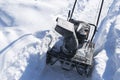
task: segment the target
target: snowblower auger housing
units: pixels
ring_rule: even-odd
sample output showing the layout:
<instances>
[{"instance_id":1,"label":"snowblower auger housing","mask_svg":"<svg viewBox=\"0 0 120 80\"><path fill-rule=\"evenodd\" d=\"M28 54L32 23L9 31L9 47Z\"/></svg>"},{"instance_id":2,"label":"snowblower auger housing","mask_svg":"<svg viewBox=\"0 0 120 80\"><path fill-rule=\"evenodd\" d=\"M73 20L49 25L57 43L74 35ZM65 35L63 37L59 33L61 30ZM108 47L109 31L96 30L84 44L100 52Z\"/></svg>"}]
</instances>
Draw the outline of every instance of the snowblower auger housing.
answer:
<instances>
[{"instance_id":1,"label":"snowblower auger housing","mask_svg":"<svg viewBox=\"0 0 120 80\"><path fill-rule=\"evenodd\" d=\"M85 21L80 21L73 19L72 20L72 16L74 12L75 6L77 2L77 0L75 0L75 2L72 11L69 11L67 20L61 19L62 18L57 18L57 23L55 28L56 32L57 32L62 35L63 39L63 43L60 47L59 45L59 50L56 50L55 45L51 49L47 51L47 54L46 63L52 65L56 63L56 62L60 63L61 67L66 70L69 70L76 69L77 71L80 75L84 75L88 76L91 72L93 65L93 61L94 49L95 44L93 43L93 39L96 32L100 16L104 0L102 0L101 6L100 9L98 16L96 25L89 23L83 22Z\"/></svg>"}]
</instances>

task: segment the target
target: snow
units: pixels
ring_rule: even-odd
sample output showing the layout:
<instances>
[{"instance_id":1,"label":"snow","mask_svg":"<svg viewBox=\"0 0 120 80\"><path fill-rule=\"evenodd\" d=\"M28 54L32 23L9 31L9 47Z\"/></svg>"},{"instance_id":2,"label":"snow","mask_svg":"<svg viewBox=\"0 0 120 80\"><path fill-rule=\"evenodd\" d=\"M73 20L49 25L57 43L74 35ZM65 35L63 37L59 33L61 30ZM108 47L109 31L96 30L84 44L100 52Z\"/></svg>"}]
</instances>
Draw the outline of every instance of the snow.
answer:
<instances>
[{"instance_id":1,"label":"snow","mask_svg":"<svg viewBox=\"0 0 120 80\"><path fill-rule=\"evenodd\" d=\"M94 58L95 64L91 77L86 78L79 75L76 71L72 70L73 71L67 71L63 70L58 66L50 66L45 64L47 50L53 46L61 37L59 34L54 31L54 28L56 23L55 21L57 17L61 17L65 19L67 18L67 14L68 12L72 7L74 0L66 0L62 1L58 0L0 0L0 80L120 80L120 25L120 1L118 0L105 0L102 13L98 27L98 31L95 36L94 41L96 45L95 46L95 56ZM75 13L74 14L74 18L80 20L95 24L96 22L96 17L98 13L98 9L100 5L101 0L97 1L93 0L78 0L79 4L76 7Z\"/></svg>"}]
</instances>

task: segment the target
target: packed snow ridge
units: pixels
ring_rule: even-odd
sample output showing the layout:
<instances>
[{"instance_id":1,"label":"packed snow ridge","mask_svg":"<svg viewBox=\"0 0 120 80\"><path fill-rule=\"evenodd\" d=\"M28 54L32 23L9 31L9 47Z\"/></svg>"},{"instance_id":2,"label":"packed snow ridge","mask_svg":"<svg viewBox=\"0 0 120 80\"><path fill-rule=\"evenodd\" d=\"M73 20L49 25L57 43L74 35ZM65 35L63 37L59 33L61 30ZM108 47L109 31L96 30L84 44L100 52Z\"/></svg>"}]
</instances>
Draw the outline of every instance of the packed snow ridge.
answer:
<instances>
[{"instance_id":1,"label":"packed snow ridge","mask_svg":"<svg viewBox=\"0 0 120 80\"><path fill-rule=\"evenodd\" d=\"M58 66L49 66L45 64L47 50L52 47L55 43L61 39L60 35L54 31L54 28L56 23L55 21L57 17L61 17L65 19L66 19L68 11L72 8L74 0L66 0L62 1L58 0L16 0L13 1L9 0L0 0L0 80L120 80L120 21L120 1L118 0L105 0L97 32L94 39L95 45L95 56L94 58L95 64L91 77L88 77L88 78L80 76L77 72L73 71L67 71L63 70ZM96 22L96 18L100 4L101 0L78 0L78 3L73 18L91 23L95 24Z\"/></svg>"}]
</instances>

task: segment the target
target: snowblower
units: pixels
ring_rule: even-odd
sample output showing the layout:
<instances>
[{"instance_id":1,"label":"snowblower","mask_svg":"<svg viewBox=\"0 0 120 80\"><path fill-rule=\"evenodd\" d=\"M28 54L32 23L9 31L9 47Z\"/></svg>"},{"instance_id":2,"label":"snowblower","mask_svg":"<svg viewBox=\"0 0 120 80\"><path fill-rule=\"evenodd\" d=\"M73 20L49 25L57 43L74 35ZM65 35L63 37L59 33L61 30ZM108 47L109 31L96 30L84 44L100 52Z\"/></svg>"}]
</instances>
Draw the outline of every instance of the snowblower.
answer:
<instances>
[{"instance_id":1,"label":"snowblower","mask_svg":"<svg viewBox=\"0 0 120 80\"><path fill-rule=\"evenodd\" d=\"M46 64L54 65L57 62L59 62L62 68L66 70L69 70L76 69L79 74L82 75L90 75L92 69L94 65L93 66L93 61L95 45L93 42L93 39L97 29L97 27L99 20L103 4L103 0L102 1L100 9L98 16L96 25L89 23L83 22L85 21L80 21L73 19L72 18L77 1L78 0L75 0L75 2L72 11L69 11L67 20L61 19L63 18L58 18L56 19L57 23L55 29L58 33L62 35L63 39L63 43L60 47L59 46L60 50L57 50L54 45L51 49L50 49L47 51Z\"/></svg>"}]
</instances>

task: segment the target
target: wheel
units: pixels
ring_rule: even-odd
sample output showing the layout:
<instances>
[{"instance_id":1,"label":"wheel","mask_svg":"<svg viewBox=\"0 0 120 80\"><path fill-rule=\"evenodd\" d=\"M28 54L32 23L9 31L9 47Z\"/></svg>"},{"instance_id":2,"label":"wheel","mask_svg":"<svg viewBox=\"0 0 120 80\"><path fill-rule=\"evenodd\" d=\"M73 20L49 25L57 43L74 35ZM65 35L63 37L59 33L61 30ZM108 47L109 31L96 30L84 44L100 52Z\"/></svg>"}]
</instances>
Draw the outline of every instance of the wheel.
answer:
<instances>
[{"instance_id":1,"label":"wheel","mask_svg":"<svg viewBox=\"0 0 120 80\"><path fill-rule=\"evenodd\" d=\"M76 69L79 74L83 76L86 74L86 65L76 65Z\"/></svg>"},{"instance_id":2,"label":"wheel","mask_svg":"<svg viewBox=\"0 0 120 80\"><path fill-rule=\"evenodd\" d=\"M48 54L47 53L46 60L46 64L49 64L51 61L51 56Z\"/></svg>"}]
</instances>

